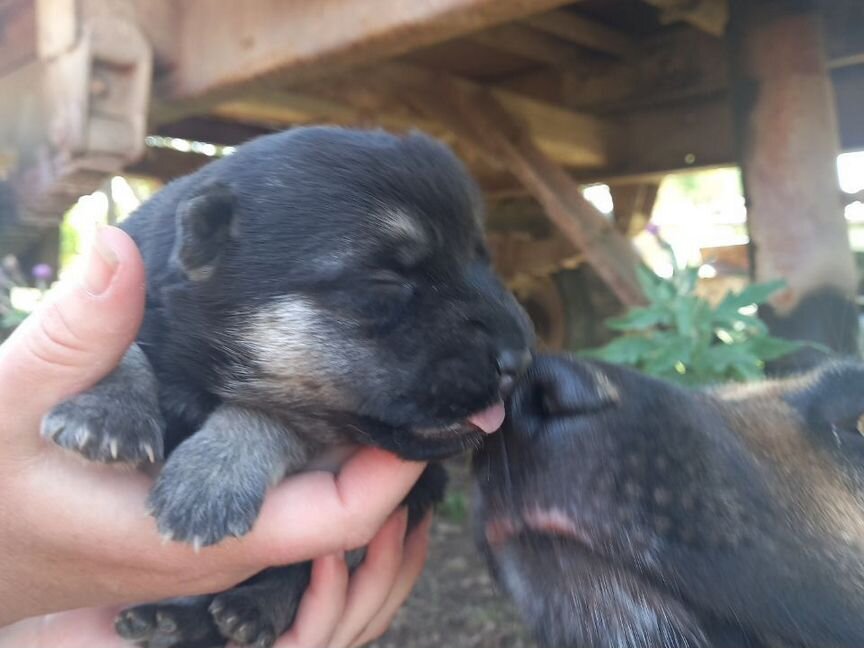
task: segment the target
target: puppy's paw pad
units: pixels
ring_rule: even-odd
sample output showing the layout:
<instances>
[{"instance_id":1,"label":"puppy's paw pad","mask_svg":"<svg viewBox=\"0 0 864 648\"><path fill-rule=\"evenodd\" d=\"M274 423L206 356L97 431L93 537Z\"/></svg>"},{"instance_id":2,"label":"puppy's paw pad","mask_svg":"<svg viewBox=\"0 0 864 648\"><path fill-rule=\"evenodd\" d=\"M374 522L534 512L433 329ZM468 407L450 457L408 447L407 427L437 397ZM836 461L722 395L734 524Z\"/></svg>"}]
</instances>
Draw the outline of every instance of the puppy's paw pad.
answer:
<instances>
[{"instance_id":1,"label":"puppy's paw pad","mask_svg":"<svg viewBox=\"0 0 864 648\"><path fill-rule=\"evenodd\" d=\"M197 479L194 469L185 473L169 460L152 490L148 502L151 512L156 519L159 530L163 537L192 544L197 549L215 544L227 537L240 537L249 532L257 518L264 495L265 489L232 489L226 481L216 482L205 477Z\"/></svg>"},{"instance_id":2,"label":"puppy's paw pad","mask_svg":"<svg viewBox=\"0 0 864 648\"><path fill-rule=\"evenodd\" d=\"M227 592L217 597L210 606L210 611L217 626L224 637L241 646L252 648L270 648L275 644L277 633L272 621L260 606L257 598L237 590Z\"/></svg>"},{"instance_id":3,"label":"puppy's paw pad","mask_svg":"<svg viewBox=\"0 0 864 648\"><path fill-rule=\"evenodd\" d=\"M164 451L164 425L160 413L151 411L139 405L131 408L121 401L101 398L96 394L86 392L60 403L43 418L41 430L42 436L53 441L62 447L77 452L91 460L109 463L116 462L134 464L151 463L162 460Z\"/></svg>"}]
</instances>

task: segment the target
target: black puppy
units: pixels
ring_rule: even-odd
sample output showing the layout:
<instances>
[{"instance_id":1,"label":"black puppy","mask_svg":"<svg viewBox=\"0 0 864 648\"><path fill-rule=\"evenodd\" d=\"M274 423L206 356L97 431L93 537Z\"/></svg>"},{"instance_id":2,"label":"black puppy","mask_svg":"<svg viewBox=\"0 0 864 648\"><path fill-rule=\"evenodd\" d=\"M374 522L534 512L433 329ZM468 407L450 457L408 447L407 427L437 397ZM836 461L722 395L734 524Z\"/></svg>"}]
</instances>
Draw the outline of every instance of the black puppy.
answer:
<instances>
[{"instance_id":1,"label":"black puppy","mask_svg":"<svg viewBox=\"0 0 864 648\"><path fill-rule=\"evenodd\" d=\"M348 443L380 446L409 459L439 459L476 445L504 419L501 395L528 363L531 332L525 315L493 274L484 244L481 202L475 186L450 150L427 137L310 127L261 138L165 188L122 225L140 247L148 272L146 315L139 337L116 371L90 391L61 404L44 420L43 435L96 461L139 464L167 459L149 500L160 530L169 538L204 546L249 532L268 487L333 446ZM307 565L267 572L230 593L136 608L124 614L117 625L124 636L155 646L220 646L227 640L268 647L290 623L308 577ZM409 498L412 521L442 495L443 473L432 467Z\"/></svg>"},{"instance_id":2,"label":"black puppy","mask_svg":"<svg viewBox=\"0 0 864 648\"><path fill-rule=\"evenodd\" d=\"M475 457L478 488L478 538L499 581L514 599L537 635L549 646L589 648L826 646L860 648L864 638L864 365L834 363L792 379L693 392L617 367L558 358L539 359L513 394L506 424Z\"/></svg>"}]
</instances>

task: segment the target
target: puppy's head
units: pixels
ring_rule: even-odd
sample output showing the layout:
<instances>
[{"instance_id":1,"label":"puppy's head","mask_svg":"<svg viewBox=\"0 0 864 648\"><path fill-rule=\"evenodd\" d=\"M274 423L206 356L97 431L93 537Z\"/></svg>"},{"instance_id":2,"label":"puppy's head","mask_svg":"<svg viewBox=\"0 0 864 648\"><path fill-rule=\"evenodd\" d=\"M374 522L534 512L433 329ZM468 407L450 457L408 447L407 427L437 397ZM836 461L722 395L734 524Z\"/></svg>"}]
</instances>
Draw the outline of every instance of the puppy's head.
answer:
<instances>
[{"instance_id":1,"label":"puppy's head","mask_svg":"<svg viewBox=\"0 0 864 648\"><path fill-rule=\"evenodd\" d=\"M497 576L541 638L555 647L754 646L861 646L864 640L864 444L859 421L864 410L864 366L835 364L794 379L694 393L619 367L547 357L538 360L514 392L502 432L490 438L475 459L478 489L478 538Z\"/></svg>"},{"instance_id":2,"label":"puppy's head","mask_svg":"<svg viewBox=\"0 0 864 648\"><path fill-rule=\"evenodd\" d=\"M492 272L483 237L482 209L478 191L455 156L441 144L419 134L400 137L381 133L314 127L262 138L246 145L198 178L179 208L175 260L186 279L174 295L208 319L213 338L212 353L223 367L215 389L225 396L272 410L308 411L354 431L359 441L378 444L411 459L443 456L473 445L499 425L504 413L500 398L527 364L532 333L526 316Z\"/></svg>"}]
</instances>

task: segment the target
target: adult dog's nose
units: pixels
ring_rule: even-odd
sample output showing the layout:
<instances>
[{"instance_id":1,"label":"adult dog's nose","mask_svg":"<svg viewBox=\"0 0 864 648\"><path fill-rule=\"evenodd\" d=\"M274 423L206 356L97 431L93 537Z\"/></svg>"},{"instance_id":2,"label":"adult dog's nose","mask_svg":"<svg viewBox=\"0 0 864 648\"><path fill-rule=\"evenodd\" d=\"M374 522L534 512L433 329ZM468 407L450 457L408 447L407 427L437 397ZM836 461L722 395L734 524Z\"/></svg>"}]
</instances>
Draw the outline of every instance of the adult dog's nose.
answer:
<instances>
[{"instance_id":1,"label":"adult dog's nose","mask_svg":"<svg viewBox=\"0 0 864 648\"><path fill-rule=\"evenodd\" d=\"M527 376L519 381L517 390L511 398L508 413L519 428L526 430L529 435L535 425L541 425L548 420L589 415L613 405L617 397L609 379L605 377L600 368L587 362L551 356L539 355L533 362Z\"/></svg>"},{"instance_id":2,"label":"adult dog's nose","mask_svg":"<svg viewBox=\"0 0 864 648\"><path fill-rule=\"evenodd\" d=\"M499 374L499 389L502 397L506 398L511 394L518 378L523 374L530 364L532 359L531 352L525 348L521 350L506 350L500 353L497 358L497 362Z\"/></svg>"}]
</instances>

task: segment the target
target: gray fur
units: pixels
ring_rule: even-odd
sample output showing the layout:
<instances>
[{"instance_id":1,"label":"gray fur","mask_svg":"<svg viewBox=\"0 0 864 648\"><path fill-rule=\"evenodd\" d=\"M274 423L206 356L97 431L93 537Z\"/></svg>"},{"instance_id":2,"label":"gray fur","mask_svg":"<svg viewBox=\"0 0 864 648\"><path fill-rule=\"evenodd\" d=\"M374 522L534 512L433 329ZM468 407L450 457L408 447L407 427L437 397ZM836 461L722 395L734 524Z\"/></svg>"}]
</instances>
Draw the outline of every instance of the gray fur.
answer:
<instances>
[{"instance_id":1,"label":"gray fur","mask_svg":"<svg viewBox=\"0 0 864 648\"><path fill-rule=\"evenodd\" d=\"M156 482L149 501L161 532L172 539L190 542L196 547L214 544L227 536L242 536L251 529L259 511L268 487L276 483L288 472L294 472L303 466L311 456L310 446L283 424L261 412L223 403L212 413L199 431L179 445L170 456Z\"/></svg>"},{"instance_id":2,"label":"gray fur","mask_svg":"<svg viewBox=\"0 0 864 648\"><path fill-rule=\"evenodd\" d=\"M133 344L126 352L117 368L90 390L63 401L46 415L42 422L41 435L65 448L80 453L88 459L108 463L126 463L136 465L161 461L164 455L164 433L165 427L158 400L156 378L148 359L137 344Z\"/></svg>"}]
</instances>

